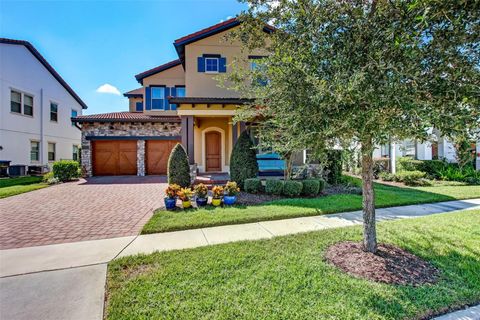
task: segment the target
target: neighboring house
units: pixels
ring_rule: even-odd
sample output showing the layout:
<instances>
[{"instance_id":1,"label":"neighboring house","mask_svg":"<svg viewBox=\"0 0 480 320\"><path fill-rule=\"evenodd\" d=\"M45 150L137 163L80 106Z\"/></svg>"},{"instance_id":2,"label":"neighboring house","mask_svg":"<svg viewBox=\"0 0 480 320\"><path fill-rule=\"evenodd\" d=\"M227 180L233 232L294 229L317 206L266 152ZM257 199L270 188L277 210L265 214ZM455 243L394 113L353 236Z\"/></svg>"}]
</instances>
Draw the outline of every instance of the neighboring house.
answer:
<instances>
[{"instance_id":1,"label":"neighboring house","mask_svg":"<svg viewBox=\"0 0 480 320\"><path fill-rule=\"evenodd\" d=\"M177 142L181 142L187 151L192 168L200 173L209 172L229 172L230 156L233 146L241 132L247 128L245 123L232 124L232 118L238 105L246 102L238 97L238 93L219 86L216 76L230 72L229 64L237 57L244 58L246 65L254 63L254 59L259 57L259 51L246 56L242 51L240 43L232 43L225 41L225 35L239 25L239 21L234 18L176 40L174 46L180 58L134 76L142 87L123 94L129 98L129 111L103 114L80 116L74 119L82 128L82 164L88 175L136 175L165 174L170 151ZM264 28L267 33L272 30L268 27Z\"/></svg>"},{"instance_id":2,"label":"neighboring house","mask_svg":"<svg viewBox=\"0 0 480 320\"><path fill-rule=\"evenodd\" d=\"M23 165L33 167L43 167L54 161L62 159L72 159L79 160L80 153L81 131L70 119L82 114L82 110L88 107L36 49L29 42L24 41L0 38L0 102L1 106L0 121L0 160L11 161L11 165Z\"/></svg>"}]
</instances>

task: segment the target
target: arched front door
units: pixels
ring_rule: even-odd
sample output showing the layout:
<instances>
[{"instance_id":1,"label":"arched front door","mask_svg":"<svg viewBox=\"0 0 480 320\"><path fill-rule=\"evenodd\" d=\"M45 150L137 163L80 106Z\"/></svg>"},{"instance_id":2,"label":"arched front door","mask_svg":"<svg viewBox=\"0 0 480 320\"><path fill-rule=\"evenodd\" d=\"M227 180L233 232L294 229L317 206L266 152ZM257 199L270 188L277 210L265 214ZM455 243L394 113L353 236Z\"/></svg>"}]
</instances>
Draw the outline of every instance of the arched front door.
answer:
<instances>
[{"instance_id":1,"label":"arched front door","mask_svg":"<svg viewBox=\"0 0 480 320\"><path fill-rule=\"evenodd\" d=\"M206 171L222 171L221 164L221 136L220 132L216 131L210 131L205 134L205 147L206 153L205 157L206 165Z\"/></svg>"}]
</instances>

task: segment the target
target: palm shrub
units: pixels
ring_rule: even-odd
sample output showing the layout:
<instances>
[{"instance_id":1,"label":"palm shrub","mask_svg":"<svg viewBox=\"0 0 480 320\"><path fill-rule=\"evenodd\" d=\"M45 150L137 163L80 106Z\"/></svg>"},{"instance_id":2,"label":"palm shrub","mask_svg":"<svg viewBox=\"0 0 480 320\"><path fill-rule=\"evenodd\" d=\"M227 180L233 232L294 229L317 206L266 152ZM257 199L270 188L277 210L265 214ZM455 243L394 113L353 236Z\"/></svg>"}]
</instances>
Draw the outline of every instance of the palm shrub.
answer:
<instances>
[{"instance_id":1,"label":"palm shrub","mask_svg":"<svg viewBox=\"0 0 480 320\"><path fill-rule=\"evenodd\" d=\"M283 187L283 194L289 197L294 197L298 196L302 192L303 186L302 182L298 181L290 180L286 180Z\"/></svg>"},{"instance_id":2,"label":"palm shrub","mask_svg":"<svg viewBox=\"0 0 480 320\"><path fill-rule=\"evenodd\" d=\"M190 167L188 162L188 158L185 150L179 142L172 150L168 160L168 167L167 171L169 184L177 184L184 188L189 187L191 182L190 171Z\"/></svg>"},{"instance_id":3,"label":"palm shrub","mask_svg":"<svg viewBox=\"0 0 480 320\"><path fill-rule=\"evenodd\" d=\"M81 174L80 166L78 162L73 160L61 160L53 163L52 172L53 170L53 176L62 182L69 181L79 178Z\"/></svg>"},{"instance_id":4,"label":"palm shrub","mask_svg":"<svg viewBox=\"0 0 480 320\"><path fill-rule=\"evenodd\" d=\"M252 178L256 178L258 173L258 166L256 158L256 155L253 144L248 134L245 130L240 136L233 148L231 155L230 162L230 174L231 180L236 182L239 187L244 188L244 183L246 179Z\"/></svg>"}]
</instances>

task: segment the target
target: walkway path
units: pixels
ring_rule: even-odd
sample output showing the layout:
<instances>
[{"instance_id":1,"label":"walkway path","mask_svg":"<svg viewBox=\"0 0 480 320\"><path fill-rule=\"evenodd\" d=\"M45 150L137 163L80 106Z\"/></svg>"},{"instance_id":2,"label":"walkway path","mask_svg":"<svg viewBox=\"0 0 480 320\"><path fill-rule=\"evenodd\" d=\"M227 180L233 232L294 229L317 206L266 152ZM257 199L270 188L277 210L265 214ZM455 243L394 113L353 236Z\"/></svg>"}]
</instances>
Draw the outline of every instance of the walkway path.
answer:
<instances>
[{"instance_id":1,"label":"walkway path","mask_svg":"<svg viewBox=\"0 0 480 320\"><path fill-rule=\"evenodd\" d=\"M104 287L107 263L117 257L141 253L149 253L158 250L172 250L196 247L243 240L253 240L302 232L354 225L362 222L360 211L336 214L235 225L205 228L157 234L126 237L6 250L0 250L0 314L6 319L93 319L102 320ZM466 200L378 209L376 218L380 221L417 217L466 209L480 209L480 199Z\"/></svg>"}]
</instances>

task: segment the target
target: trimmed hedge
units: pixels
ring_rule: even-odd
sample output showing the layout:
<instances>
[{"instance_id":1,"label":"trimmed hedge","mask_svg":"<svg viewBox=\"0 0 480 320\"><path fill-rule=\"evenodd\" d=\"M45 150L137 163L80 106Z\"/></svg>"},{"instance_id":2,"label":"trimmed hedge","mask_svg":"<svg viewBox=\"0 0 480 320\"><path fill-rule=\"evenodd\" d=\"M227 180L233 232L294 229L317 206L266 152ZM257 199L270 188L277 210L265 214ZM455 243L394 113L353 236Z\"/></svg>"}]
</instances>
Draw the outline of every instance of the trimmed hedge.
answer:
<instances>
[{"instance_id":1,"label":"trimmed hedge","mask_svg":"<svg viewBox=\"0 0 480 320\"><path fill-rule=\"evenodd\" d=\"M289 180L288 180L284 182L283 190L283 194L286 196L291 197L299 196L301 194L303 187L303 183L299 181Z\"/></svg>"},{"instance_id":2,"label":"trimmed hedge","mask_svg":"<svg viewBox=\"0 0 480 320\"><path fill-rule=\"evenodd\" d=\"M265 191L267 194L280 195L283 193L284 183L282 180L272 179L268 179L266 180Z\"/></svg>"},{"instance_id":3,"label":"trimmed hedge","mask_svg":"<svg viewBox=\"0 0 480 320\"><path fill-rule=\"evenodd\" d=\"M183 188L189 187L191 183L190 168L186 151L180 143L177 144L172 150L168 160L168 167L167 171L169 184L175 184L179 185Z\"/></svg>"},{"instance_id":4,"label":"trimmed hedge","mask_svg":"<svg viewBox=\"0 0 480 320\"><path fill-rule=\"evenodd\" d=\"M414 171L402 171L395 174L395 181L399 182L403 182L407 185L418 185L422 179L424 179L427 173L416 170Z\"/></svg>"},{"instance_id":5,"label":"trimmed hedge","mask_svg":"<svg viewBox=\"0 0 480 320\"><path fill-rule=\"evenodd\" d=\"M317 179L307 179L302 181L303 185L302 194L306 196L316 196L320 191L320 181Z\"/></svg>"},{"instance_id":6,"label":"trimmed hedge","mask_svg":"<svg viewBox=\"0 0 480 320\"><path fill-rule=\"evenodd\" d=\"M326 168L328 172L327 177L327 181L331 184L337 184L340 182L342 171L342 150L332 149L328 150L327 150L326 154L327 158L326 164Z\"/></svg>"},{"instance_id":7,"label":"trimmed hedge","mask_svg":"<svg viewBox=\"0 0 480 320\"><path fill-rule=\"evenodd\" d=\"M53 176L62 182L70 181L76 179L78 179L81 175L81 171L80 166L78 162L73 160L61 160L53 163L52 169L53 173Z\"/></svg>"},{"instance_id":8,"label":"trimmed hedge","mask_svg":"<svg viewBox=\"0 0 480 320\"><path fill-rule=\"evenodd\" d=\"M262 188L261 180L257 178L249 178L251 179L246 179L244 183L244 190L249 193L255 194L261 192Z\"/></svg>"},{"instance_id":9,"label":"trimmed hedge","mask_svg":"<svg viewBox=\"0 0 480 320\"><path fill-rule=\"evenodd\" d=\"M231 154L230 163L230 174L231 180L236 182L239 187L244 188L244 183L246 179L252 178L256 178L258 174L258 165L254 148L254 146L246 130L240 136L234 146Z\"/></svg>"}]
</instances>

